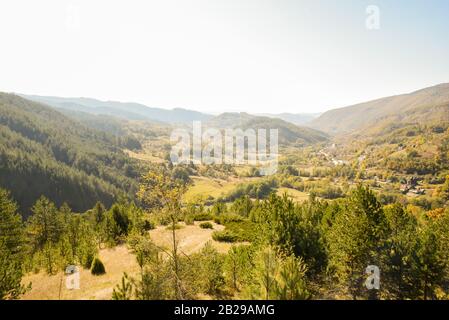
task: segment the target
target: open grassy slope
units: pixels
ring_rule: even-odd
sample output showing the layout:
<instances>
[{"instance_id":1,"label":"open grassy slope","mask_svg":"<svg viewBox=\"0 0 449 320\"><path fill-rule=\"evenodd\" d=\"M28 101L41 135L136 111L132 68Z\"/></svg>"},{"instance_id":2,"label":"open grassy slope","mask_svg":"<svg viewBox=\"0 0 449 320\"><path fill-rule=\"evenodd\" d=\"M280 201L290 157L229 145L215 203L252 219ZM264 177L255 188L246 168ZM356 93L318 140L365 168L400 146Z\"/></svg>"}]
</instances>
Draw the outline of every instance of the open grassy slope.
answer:
<instances>
[{"instance_id":1,"label":"open grassy slope","mask_svg":"<svg viewBox=\"0 0 449 320\"><path fill-rule=\"evenodd\" d=\"M416 91L411 93L383 98L347 107L331 110L326 112L316 119L310 122L310 126L316 129L332 134L350 132L355 130L364 131L372 127L380 127L393 124L406 123L418 123L422 121L449 121L449 83L446 83Z\"/></svg>"}]
</instances>

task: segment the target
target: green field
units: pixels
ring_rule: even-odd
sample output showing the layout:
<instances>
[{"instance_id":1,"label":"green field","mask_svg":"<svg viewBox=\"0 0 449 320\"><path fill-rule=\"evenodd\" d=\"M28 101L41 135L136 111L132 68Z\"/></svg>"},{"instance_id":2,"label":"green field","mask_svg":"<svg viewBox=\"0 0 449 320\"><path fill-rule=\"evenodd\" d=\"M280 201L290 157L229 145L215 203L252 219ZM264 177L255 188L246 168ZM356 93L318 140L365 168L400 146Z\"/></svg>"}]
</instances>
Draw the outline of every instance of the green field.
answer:
<instances>
[{"instance_id":1,"label":"green field","mask_svg":"<svg viewBox=\"0 0 449 320\"><path fill-rule=\"evenodd\" d=\"M183 200L189 202L201 200L206 200L209 198L217 198L225 195L239 184L244 182L249 179L235 179L227 181L227 180L209 178L207 177L192 177L193 183L185 194Z\"/></svg>"},{"instance_id":2,"label":"green field","mask_svg":"<svg viewBox=\"0 0 449 320\"><path fill-rule=\"evenodd\" d=\"M304 192L303 192L290 188L288 188L282 187L278 189L277 194L281 196L285 193L295 201L297 202L301 202L305 201L309 199L309 194Z\"/></svg>"}]
</instances>

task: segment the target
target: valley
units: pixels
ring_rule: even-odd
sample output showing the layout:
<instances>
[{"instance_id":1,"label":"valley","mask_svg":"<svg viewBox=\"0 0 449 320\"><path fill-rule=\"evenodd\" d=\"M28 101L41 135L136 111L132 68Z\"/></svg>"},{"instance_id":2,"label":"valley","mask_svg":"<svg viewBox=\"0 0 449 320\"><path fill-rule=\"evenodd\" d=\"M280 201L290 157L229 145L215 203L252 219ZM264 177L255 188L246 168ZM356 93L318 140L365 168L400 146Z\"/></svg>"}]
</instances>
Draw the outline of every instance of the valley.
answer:
<instances>
[{"instance_id":1,"label":"valley","mask_svg":"<svg viewBox=\"0 0 449 320\"><path fill-rule=\"evenodd\" d=\"M7 298L38 299L264 299L285 299L285 292L295 292L295 299L366 299L370 293L358 284L364 277L365 264L373 260L382 265L386 282L378 298L443 299L448 297L449 256L446 249L449 226L449 85L443 84L401 96L386 98L327 112L299 125L266 114L226 113L215 116L179 109L161 112L133 103L105 102L89 99L26 96L0 93L0 178L2 219L0 223L2 258L16 271L14 288L2 295ZM175 129L191 130L192 121L203 121L203 128L279 129L279 159L276 174L263 176L258 166L222 164L172 164L170 134ZM70 290L64 287L64 270L69 265L80 266L81 290ZM275 289L266 288L261 277L264 272L271 273ZM420 285L407 287L411 280ZM408 271L398 276L401 267ZM437 269L427 273L429 265ZM296 279L293 289L289 280Z\"/></svg>"}]
</instances>

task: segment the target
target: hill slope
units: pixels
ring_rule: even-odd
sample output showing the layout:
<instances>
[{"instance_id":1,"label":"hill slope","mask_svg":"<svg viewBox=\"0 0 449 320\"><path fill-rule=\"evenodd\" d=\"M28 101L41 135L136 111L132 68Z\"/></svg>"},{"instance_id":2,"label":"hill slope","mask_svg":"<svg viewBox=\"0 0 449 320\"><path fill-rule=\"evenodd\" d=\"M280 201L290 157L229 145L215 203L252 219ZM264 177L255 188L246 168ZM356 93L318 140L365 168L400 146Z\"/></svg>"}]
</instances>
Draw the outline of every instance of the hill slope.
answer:
<instances>
[{"instance_id":1,"label":"hill slope","mask_svg":"<svg viewBox=\"0 0 449 320\"><path fill-rule=\"evenodd\" d=\"M319 117L321 113L288 113L272 114L266 113L264 114L258 114L256 115L264 116L272 118L278 118L283 120L300 126L305 124Z\"/></svg>"},{"instance_id":2,"label":"hill slope","mask_svg":"<svg viewBox=\"0 0 449 320\"><path fill-rule=\"evenodd\" d=\"M206 122L206 127L227 128L239 128L244 130L249 129L279 129L279 144L286 144L295 143L298 144L308 144L326 141L328 137L325 133L309 128L297 126L289 122L282 120L282 119L251 115L247 113L224 113L218 116L217 116Z\"/></svg>"},{"instance_id":3,"label":"hill slope","mask_svg":"<svg viewBox=\"0 0 449 320\"><path fill-rule=\"evenodd\" d=\"M136 163L125 155L118 146L114 137L102 132L90 129L77 122L70 119L51 108L27 100L15 95L0 93L0 187L10 190L13 196L19 203L22 213L27 214L31 206L41 195L45 195L59 205L66 201L75 211L84 211L92 207L96 201L101 201L108 206L122 190L134 195L136 188L135 180L138 176Z\"/></svg>"},{"instance_id":4,"label":"hill slope","mask_svg":"<svg viewBox=\"0 0 449 320\"><path fill-rule=\"evenodd\" d=\"M449 83L427 88L406 94L379 99L343 108L328 111L309 123L310 127L332 134L349 132L361 129L365 130L370 127L380 127L391 124L403 124L418 123L424 121L449 121Z\"/></svg>"}]
</instances>

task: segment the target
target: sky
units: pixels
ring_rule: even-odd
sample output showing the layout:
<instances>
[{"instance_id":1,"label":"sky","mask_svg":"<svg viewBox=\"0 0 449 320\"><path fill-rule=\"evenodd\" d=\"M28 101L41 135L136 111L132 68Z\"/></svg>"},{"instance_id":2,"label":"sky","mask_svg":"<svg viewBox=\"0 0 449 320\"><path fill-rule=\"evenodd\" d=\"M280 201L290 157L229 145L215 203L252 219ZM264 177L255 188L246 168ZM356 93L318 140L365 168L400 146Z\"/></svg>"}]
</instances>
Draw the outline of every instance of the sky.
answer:
<instances>
[{"instance_id":1,"label":"sky","mask_svg":"<svg viewBox=\"0 0 449 320\"><path fill-rule=\"evenodd\" d=\"M179 107L214 113L229 111L244 111L254 113L316 113L373 99L407 92L449 81L449 0L309 0L141 0L113 1L85 0L0 0L0 91L70 97L89 97L105 100L142 103L152 107L172 108Z\"/></svg>"}]
</instances>

